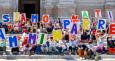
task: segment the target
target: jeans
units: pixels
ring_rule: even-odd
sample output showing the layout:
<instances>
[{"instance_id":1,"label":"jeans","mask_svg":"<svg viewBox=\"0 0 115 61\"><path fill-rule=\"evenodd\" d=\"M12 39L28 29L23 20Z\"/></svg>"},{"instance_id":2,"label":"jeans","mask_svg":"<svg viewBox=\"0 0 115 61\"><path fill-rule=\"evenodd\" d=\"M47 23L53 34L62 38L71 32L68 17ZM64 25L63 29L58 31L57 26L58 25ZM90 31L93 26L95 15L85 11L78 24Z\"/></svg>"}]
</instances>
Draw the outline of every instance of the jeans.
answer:
<instances>
[{"instance_id":1,"label":"jeans","mask_svg":"<svg viewBox=\"0 0 115 61\"><path fill-rule=\"evenodd\" d=\"M62 47L56 47L59 53L62 53Z\"/></svg>"}]
</instances>

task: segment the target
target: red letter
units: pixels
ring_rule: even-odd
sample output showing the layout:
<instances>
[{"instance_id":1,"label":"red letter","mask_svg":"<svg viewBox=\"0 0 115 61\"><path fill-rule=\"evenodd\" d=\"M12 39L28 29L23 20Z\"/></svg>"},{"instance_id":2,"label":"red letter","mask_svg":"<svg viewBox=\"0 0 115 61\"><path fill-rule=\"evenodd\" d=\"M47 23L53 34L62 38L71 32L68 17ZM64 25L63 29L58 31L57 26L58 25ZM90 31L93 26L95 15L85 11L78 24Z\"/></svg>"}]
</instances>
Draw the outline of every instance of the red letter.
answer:
<instances>
[{"instance_id":1,"label":"red letter","mask_svg":"<svg viewBox=\"0 0 115 61\"><path fill-rule=\"evenodd\" d=\"M109 29L110 33L111 34L115 34L115 24L110 24L110 31Z\"/></svg>"},{"instance_id":2,"label":"red letter","mask_svg":"<svg viewBox=\"0 0 115 61\"><path fill-rule=\"evenodd\" d=\"M78 15L72 15L71 18L71 22L75 23L78 22L79 22L78 17Z\"/></svg>"},{"instance_id":3,"label":"red letter","mask_svg":"<svg viewBox=\"0 0 115 61\"><path fill-rule=\"evenodd\" d=\"M96 9L95 12L95 17L102 17L101 14L101 10L100 9Z\"/></svg>"},{"instance_id":4,"label":"red letter","mask_svg":"<svg viewBox=\"0 0 115 61\"><path fill-rule=\"evenodd\" d=\"M24 21L25 23L26 19L26 15L27 14L23 13L21 15L21 21Z\"/></svg>"}]
</instances>

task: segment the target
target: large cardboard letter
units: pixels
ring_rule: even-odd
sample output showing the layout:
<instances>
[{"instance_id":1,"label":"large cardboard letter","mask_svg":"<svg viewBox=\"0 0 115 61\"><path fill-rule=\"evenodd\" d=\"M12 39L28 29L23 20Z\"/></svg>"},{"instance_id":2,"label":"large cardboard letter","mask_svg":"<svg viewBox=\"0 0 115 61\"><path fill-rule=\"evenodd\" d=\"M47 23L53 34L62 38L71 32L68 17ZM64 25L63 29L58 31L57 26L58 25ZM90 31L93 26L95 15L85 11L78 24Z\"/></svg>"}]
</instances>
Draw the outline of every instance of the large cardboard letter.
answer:
<instances>
[{"instance_id":1,"label":"large cardboard letter","mask_svg":"<svg viewBox=\"0 0 115 61\"><path fill-rule=\"evenodd\" d=\"M29 34L29 38L28 43L32 44L36 44L36 40L37 36L36 34Z\"/></svg>"},{"instance_id":2,"label":"large cardboard letter","mask_svg":"<svg viewBox=\"0 0 115 61\"><path fill-rule=\"evenodd\" d=\"M71 32L73 34L77 34L77 24L73 24L73 26Z\"/></svg>"},{"instance_id":3,"label":"large cardboard letter","mask_svg":"<svg viewBox=\"0 0 115 61\"><path fill-rule=\"evenodd\" d=\"M2 28L0 28L0 40L4 40L5 38L5 30Z\"/></svg>"},{"instance_id":4,"label":"large cardboard letter","mask_svg":"<svg viewBox=\"0 0 115 61\"><path fill-rule=\"evenodd\" d=\"M3 22L10 22L10 18L9 14L2 14L2 18Z\"/></svg>"},{"instance_id":5,"label":"large cardboard letter","mask_svg":"<svg viewBox=\"0 0 115 61\"><path fill-rule=\"evenodd\" d=\"M115 22L114 24L110 24L109 34L110 32L110 34L114 34L115 36Z\"/></svg>"},{"instance_id":6,"label":"large cardboard letter","mask_svg":"<svg viewBox=\"0 0 115 61\"><path fill-rule=\"evenodd\" d=\"M101 13L101 9L96 9L95 12L95 17L97 18L101 18L102 17Z\"/></svg>"},{"instance_id":7,"label":"large cardboard letter","mask_svg":"<svg viewBox=\"0 0 115 61\"><path fill-rule=\"evenodd\" d=\"M53 33L53 39L54 41L58 41L62 39L62 31L60 30L54 30Z\"/></svg>"},{"instance_id":8,"label":"large cardboard letter","mask_svg":"<svg viewBox=\"0 0 115 61\"><path fill-rule=\"evenodd\" d=\"M74 23L79 22L78 15L72 15L71 18L71 22L72 22Z\"/></svg>"},{"instance_id":9,"label":"large cardboard letter","mask_svg":"<svg viewBox=\"0 0 115 61\"><path fill-rule=\"evenodd\" d=\"M114 20L113 16L112 11L107 11L108 18L110 21L110 22Z\"/></svg>"},{"instance_id":10,"label":"large cardboard letter","mask_svg":"<svg viewBox=\"0 0 115 61\"><path fill-rule=\"evenodd\" d=\"M64 29L67 29L67 26L70 25L70 20L65 20L64 19L63 24Z\"/></svg>"},{"instance_id":11,"label":"large cardboard letter","mask_svg":"<svg viewBox=\"0 0 115 61\"><path fill-rule=\"evenodd\" d=\"M13 21L19 21L20 19L20 13L18 12L13 12Z\"/></svg>"},{"instance_id":12,"label":"large cardboard letter","mask_svg":"<svg viewBox=\"0 0 115 61\"><path fill-rule=\"evenodd\" d=\"M99 20L97 24L99 24L97 26L99 27L96 27L100 30L102 30L106 29L106 19L102 19L100 20Z\"/></svg>"},{"instance_id":13,"label":"large cardboard letter","mask_svg":"<svg viewBox=\"0 0 115 61\"><path fill-rule=\"evenodd\" d=\"M42 18L42 22L44 23L48 23L49 21L49 15L43 15Z\"/></svg>"},{"instance_id":14,"label":"large cardboard letter","mask_svg":"<svg viewBox=\"0 0 115 61\"><path fill-rule=\"evenodd\" d=\"M88 11L82 11L82 18L86 19L90 18L89 17Z\"/></svg>"},{"instance_id":15,"label":"large cardboard letter","mask_svg":"<svg viewBox=\"0 0 115 61\"><path fill-rule=\"evenodd\" d=\"M11 48L19 46L18 45L18 41L16 36L10 36L9 39L9 44Z\"/></svg>"},{"instance_id":16,"label":"large cardboard letter","mask_svg":"<svg viewBox=\"0 0 115 61\"><path fill-rule=\"evenodd\" d=\"M33 23L37 23L38 21L38 17L39 19L38 14L32 14L31 16L31 20Z\"/></svg>"},{"instance_id":17,"label":"large cardboard letter","mask_svg":"<svg viewBox=\"0 0 115 61\"><path fill-rule=\"evenodd\" d=\"M41 36L40 40L40 44L44 44L43 43L45 39L43 38L45 38L45 34L41 34L40 38Z\"/></svg>"},{"instance_id":18,"label":"large cardboard letter","mask_svg":"<svg viewBox=\"0 0 115 61\"><path fill-rule=\"evenodd\" d=\"M90 28L90 20L88 19L83 19L83 25L82 25L84 30L89 30Z\"/></svg>"},{"instance_id":19,"label":"large cardboard letter","mask_svg":"<svg viewBox=\"0 0 115 61\"><path fill-rule=\"evenodd\" d=\"M21 16L21 21L24 21L25 23L26 19L26 13L22 13Z\"/></svg>"},{"instance_id":20,"label":"large cardboard letter","mask_svg":"<svg viewBox=\"0 0 115 61\"><path fill-rule=\"evenodd\" d=\"M44 44L47 39L47 34L41 33L39 34L38 35L37 41L38 39L37 44Z\"/></svg>"}]
</instances>

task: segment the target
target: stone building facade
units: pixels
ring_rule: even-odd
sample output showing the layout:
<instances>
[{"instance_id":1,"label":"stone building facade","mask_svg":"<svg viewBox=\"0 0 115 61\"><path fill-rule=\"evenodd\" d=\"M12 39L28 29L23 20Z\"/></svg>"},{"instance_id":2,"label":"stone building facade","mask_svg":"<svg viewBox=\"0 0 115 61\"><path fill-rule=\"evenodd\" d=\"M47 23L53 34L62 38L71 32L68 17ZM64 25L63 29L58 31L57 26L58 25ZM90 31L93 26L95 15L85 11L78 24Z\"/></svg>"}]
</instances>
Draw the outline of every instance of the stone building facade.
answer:
<instances>
[{"instance_id":1,"label":"stone building facade","mask_svg":"<svg viewBox=\"0 0 115 61\"><path fill-rule=\"evenodd\" d=\"M29 16L26 16L30 18L30 15L30 14L35 13L39 14L40 15L40 19L42 15L44 14L48 14L51 16L49 17L58 18L71 18L69 17L73 14L76 14L80 16L81 19L81 11L85 10L89 11L89 14L91 18L94 17L94 9L101 9L102 11L102 16L105 18L107 18L106 12L107 10L111 10L113 12L113 16L115 16L115 0L0 0L0 20L2 16L2 14L10 14L12 18L12 14L14 11L25 12L29 15Z\"/></svg>"},{"instance_id":2,"label":"stone building facade","mask_svg":"<svg viewBox=\"0 0 115 61\"><path fill-rule=\"evenodd\" d=\"M89 14L91 18L94 17L94 9L101 9L102 11L102 15L105 19L107 17L106 12L107 10L111 10L113 12L113 16L115 16L115 0L41 0L41 4L42 2L41 7L42 5L41 9L42 15L44 13L48 14L52 17L67 18L65 17L69 18L72 14L75 14L80 15L80 19L81 17L81 11L85 10L89 11Z\"/></svg>"}]
</instances>

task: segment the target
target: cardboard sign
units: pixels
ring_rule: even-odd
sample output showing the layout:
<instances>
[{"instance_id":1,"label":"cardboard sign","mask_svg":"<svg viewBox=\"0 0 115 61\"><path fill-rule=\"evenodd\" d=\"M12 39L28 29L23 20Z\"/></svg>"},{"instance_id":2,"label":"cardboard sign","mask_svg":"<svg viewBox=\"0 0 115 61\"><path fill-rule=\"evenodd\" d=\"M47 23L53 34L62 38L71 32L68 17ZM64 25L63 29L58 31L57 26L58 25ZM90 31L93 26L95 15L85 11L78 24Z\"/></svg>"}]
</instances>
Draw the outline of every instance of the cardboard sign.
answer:
<instances>
[{"instance_id":1,"label":"cardboard sign","mask_svg":"<svg viewBox=\"0 0 115 61\"><path fill-rule=\"evenodd\" d=\"M77 23L73 23L72 27L71 25L71 29L70 33L73 34L78 34L78 32L80 29L80 24L82 23L78 22Z\"/></svg>"},{"instance_id":2,"label":"cardboard sign","mask_svg":"<svg viewBox=\"0 0 115 61\"><path fill-rule=\"evenodd\" d=\"M115 23L111 23L110 26L109 30L109 34L111 34L115 35Z\"/></svg>"},{"instance_id":3,"label":"cardboard sign","mask_svg":"<svg viewBox=\"0 0 115 61\"><path fill-rule=\"evenodd\" d=\"M102 18L101 11L101 9L95 9L95 17L98 18Z\"/></svg>"},{"instance_id":4,"label":"cardboard sign","mask_svg":"<svg viewBox=\"0 0 115 61\"><path fill-rule=\"evenodd\" d=\"M5 29L4 28L0 28L0 40L4 40L5 38Z\"/></svg>"},{"instance_id":5,"label":"cardboard sign","mask_svg":"<svg viewBox=\"0 0 115 61\"><path fill-rule=\"evenodd\" d=\"M71 21L69 19L65 19L64 21L63 19L63 29L71 28L70 27Z\"/></svg>"},{"instance_id":6,"label":"cardboard sign","mask_svg":"<svg viewBox=\"0 0 115 61\"><path fill-rule=\"evenodd\" d=\"M47 38L47 34L41 33L39 34L38 35L38 39L37 43L42 45L43 44L44 44Z\"/></svg>"},{"instance_id":7,"label":"cardboard sign","mask_svg":"<svg viewBox=\"0 0 115 61\"><path fill-rule=\"evenodd\" d=\"M62 31L60 30L54 30L52 34L53 36L53 40L56 41L62 40Z\"/></svg>"},{"instance_id":8,"label":"cardboard sign","mask_svg":"<svg viewBox=\"0 0 115 61\"><path fill-rule=\"evenodd\" d=\"M79 16L77 15L72 15L71 18L71 22L74 23L75 23L79 22Z\"/></svg>"},{"instance_id":9,"label":"cardboard sign","mask_svg":"<svg viewBox=\"0 0 115 61\"><path fill-rule=\"evenodd\" d=\"M28 37L29 35L25 33L23 33L21 37L21 39L23 42L22 41L22 46L26 45L28 42L29 37L28 39Z\"/></svg>"},{"instance_id":10,"label":"cardboard sign","mask_svg":"<svg viewBox=\"0 0 115 61\"><path fill-rule=\"evenodd\" d=\"M43 15L42 18L42 22L44 23L48 23L49 21L49 15Z\"/></svg>"},{"instance_id":11,"label":"cardboard sign","mask_svg":"<svg viewBox=\"0 0 115 61\"><path fill-rule=\"evenodd\" d=\"M22 46L22 41L21 36L18 35L17 37L18 41L18 45L21 46Z\"/></svg>"},{"instance_id":12,"label":"cardboard sign","mask_svg":"<svg viewBox=\"0 0 115 61\"><path fill-rule=\"evenodd\" d=\"M19 21L20 19L20 12L13 12L13 21Z\"/></svg>"},{"instance_id":13,"label":"cardboard sign","mask_svg":"<svg viewBox=\"0 0 115 61\"><path fill-rule=\"evenodd\" d=\"M45 40L44 37L45 39L45 34L41 33L43 34L40 34L40 44L43 44Z\"/></svg>"},{"instance_id":14,"label":"cardboard sign","mask_svg":"<svg viewBox=\"0 0 115 61\"><path fill-rule=\"evenodd\" d=\"M82 26L84 30L90 30L90 20L88 19L83 19L83 23Z\"/></svg>"},{"instance_id":15,"label":"cardboard sign","mask_svg":"<svg viewBox=\"0 0 115 61\"><path fill-rule=\"evenodd\" d=\"M110 21L111 23L114 19L113 16L112 11L107 11L107 14L108 18Z\"/></svg>"},{"instance_id":16,"label":"cardboard sign","mask_svg":"<svg viewBox=\"0 0 115 61\"><path fill-rule=\"evenodd\" d=\"M26 35L23 40L22 45L23 46L28 44L28 39L29 39Z\"/></svg>"},{"instance_id":17,"label":"cardboard sign","mask_svg":"<svg viewBox=\"0 0 115 61\"><path fill-rule=\"evenodd\" d=\"M31 17L31 22L33 23L37 23L39 18L38 15L39 14L32 14Z\"/></svg>"},{"instance_id":18,"label":"cardboard sign","mask_svg":"<svg viewBox=\"0 0 115 61\"><path fill-rule=\"evenodd\" d=\"M3 22L10 22L10 15L8 14L2 14L2 18Z\"/></svg>"},{"instance_id":19,"label":"cardboard sign","mask_svg":"<svg viewBox=\"0 0 115 61\"><path fill-rule=\"evenodd\" d=\"M106 19L99 19L97 25L98 30L102 30L106 29Z\"/></svg>"},{"instance_id":20,"label":"cardboard sign","mask_svg":"<svg viewBox=\"0 0 115 61\"><path fill-rule=\"evenodd\" d=\"M21 21L25 22L26 20L26 13L21 13Z\"/></svg>"},{"instance_id":21,"label":"cardboard sign","mask_svg":"<svg viewBox=\"0 0 115 61\"><path fill-rule=\"evenodd\" d=\"M18 45L18 41L16 36L10 36L9 39L9 45L11 48L19 46Z\"/></svg>"},{"instance_id":22,"label":"cardboard sign","mask_svg":"<svg viewBox=\"0 0 115 61\"><path fill-rule=\"evenodd\" d=\"M89 17L88 11L81 11L82 13L82 18L84 19L88 19Z\"/></svg>"},{"instance_id":23,"label":"cardboard sign","mask_svg":"<svg viewBox=\"0 0 115 61\"><path fill-rule=\"evenodd\" d=\"M29 34L29 38L28 43L31 44L36 44L37 36L36 34Z\"/></svg>"},{"instance_id":24,"label":"cardboard sign","mask_svg":"<svg viewBox=\"0 0 115 61\"><path fill-rule=\"evenodd\" d=\"M74 23L72 27L71 32L73 34L77 34L77 24Z\"/></svg>"}]
</instances>

